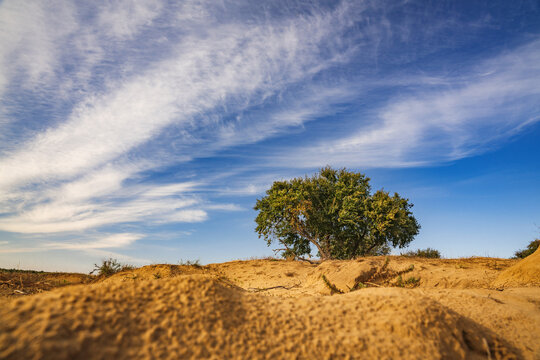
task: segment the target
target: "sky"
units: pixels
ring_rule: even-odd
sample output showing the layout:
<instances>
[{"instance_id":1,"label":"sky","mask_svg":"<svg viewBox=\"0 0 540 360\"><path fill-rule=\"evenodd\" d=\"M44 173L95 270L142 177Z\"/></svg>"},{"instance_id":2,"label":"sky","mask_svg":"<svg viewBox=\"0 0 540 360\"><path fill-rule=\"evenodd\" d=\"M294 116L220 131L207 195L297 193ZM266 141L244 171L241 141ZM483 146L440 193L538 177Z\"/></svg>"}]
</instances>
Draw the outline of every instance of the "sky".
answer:
<instances>
[{"instance_id":1,"label":"sky","mask_svg":"<svg viewBox=\"0 0 540 360\"><path fill-rule=\"evenodd\" d=\"M371 188L397 192L414 204L413 213L423 228L407 250L430 247L440 250L444 257L482 256L509 257L540 235L540 4L537 0L421 1L227 1L26 1L0 1L0 267L7 268L87 272L108 256L135 265L200 259L201 264L272 255L274 249L256 235L253 206L274 181L313 174L326 165L361 172L371 178Z\"/></svg>"}]
</instances>

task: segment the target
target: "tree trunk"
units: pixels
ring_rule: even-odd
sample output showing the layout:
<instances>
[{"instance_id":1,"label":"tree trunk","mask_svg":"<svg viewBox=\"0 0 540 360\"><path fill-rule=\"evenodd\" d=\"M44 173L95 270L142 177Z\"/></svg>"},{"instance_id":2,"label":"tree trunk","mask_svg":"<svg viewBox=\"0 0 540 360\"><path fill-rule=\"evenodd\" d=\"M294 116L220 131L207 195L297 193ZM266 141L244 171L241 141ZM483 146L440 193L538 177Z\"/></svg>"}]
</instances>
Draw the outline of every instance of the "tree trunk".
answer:
<instances>
[{"instance_id":1,"label":"tree trunk","mask_svg":"<svg viewBox=\"0 0 540 360\"><path fill-rule=\"evenodd\" d=\"M371 246L366 250L365 249L362 256L366 256L370 252L377 246L380 244L375 243Z\"/></svg>"},{"instance_id":2,"label":"tree trunk","mask_svg":"<svg viewBox=\"0 0 540 360\"><path fill-rule=\"evenodd\" d=\"M321 256L321 260L326 260L331 259L330 255L325 251L323 249L320 244L316 241L314 237L309 234L308 233L299 221L292 221L291 223L299 235L307 239L316 246Z\"/></svg>"},{"instance_id":3,"label":"tree trunk","mask_svg":"<svg viewBox=\"0 0 540 360\"><path fill-rule=\"evenodd\" d=\"M325 251L323 249L318 242L310 238L308 238L317 248L321 257L322 260L327 260L331 259L331 256Z\"/></svg>"}]
</instances>

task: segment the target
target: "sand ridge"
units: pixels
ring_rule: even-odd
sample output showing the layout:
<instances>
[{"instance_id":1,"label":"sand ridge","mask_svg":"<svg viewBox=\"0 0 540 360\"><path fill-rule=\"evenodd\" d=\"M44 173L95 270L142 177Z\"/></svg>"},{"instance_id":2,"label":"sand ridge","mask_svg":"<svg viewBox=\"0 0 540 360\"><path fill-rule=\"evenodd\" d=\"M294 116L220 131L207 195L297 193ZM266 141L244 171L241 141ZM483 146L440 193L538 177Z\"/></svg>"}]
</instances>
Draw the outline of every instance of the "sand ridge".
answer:
<instances>
[{"instance_id":1,"label":"sand ridge","mask_svg":"<svg viewBox=\"0 0 540 360\"><path fill-rule=\"evenodd\" d=\"M252 359L396 359L537 359L540 355L540 349L534 335L540 332L540 287L518 288L499 291L489 286L499 273L517 262L499 259L471 259L459 261L394 258L375 257L354 261L326 262L319 264L289 261L258 260L196 266L153 265L118 274L91 285L79 285L9 301L0 310L0 355L1 359L201 359ZM388 269L398 272L415 264L413 272L422 279L413 289L388 285L361 289L341 295L328 296L329 291L321 279L321 273L344 289L361 274L368 274L381 268L386 261ZM455 272L445 282L435 277ZM469 271L469 279L465 282L461 276Z\"/></svg>"},{"instance_id":2,"label":"sand ridge","mask_svg":"<svg viewBox=\"0 0 540 360\"><path fill-rule=\"evenodd\" d=\"M540 247L535 252L518 263L502 272L498 276L493 283L493 286L500 287L536 287L540 286Z\"/></svg>"}]
</instances>

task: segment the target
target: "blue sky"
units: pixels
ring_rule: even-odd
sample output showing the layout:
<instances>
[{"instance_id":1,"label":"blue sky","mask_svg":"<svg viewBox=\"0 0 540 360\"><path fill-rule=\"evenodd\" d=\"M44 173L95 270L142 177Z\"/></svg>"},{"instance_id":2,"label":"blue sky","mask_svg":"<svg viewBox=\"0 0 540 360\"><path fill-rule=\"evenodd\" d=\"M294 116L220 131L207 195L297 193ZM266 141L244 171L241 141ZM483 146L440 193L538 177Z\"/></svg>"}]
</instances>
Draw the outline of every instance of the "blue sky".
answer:
<instances>
[{"instance_id":1,"label":"blue sky","mask_svg":"<svg viewBox=\"0 0 540 360\"><path fill-rule=\"evenodd\" d=\"M422 229L410 248L437 247L445 257L472 256L508 257L540 234L540 30L540 4L536 1L268 1L135 1L51 2L1 1L0 7L0 266L69 271L88 271L103 258L111 256L136 265L194 259L206 263L273 254L254 231L254 205L273 181L315 173L321 166L345 167L369 175L374 189L393 190L410 199Z\"/></svg>"}]
</instances>

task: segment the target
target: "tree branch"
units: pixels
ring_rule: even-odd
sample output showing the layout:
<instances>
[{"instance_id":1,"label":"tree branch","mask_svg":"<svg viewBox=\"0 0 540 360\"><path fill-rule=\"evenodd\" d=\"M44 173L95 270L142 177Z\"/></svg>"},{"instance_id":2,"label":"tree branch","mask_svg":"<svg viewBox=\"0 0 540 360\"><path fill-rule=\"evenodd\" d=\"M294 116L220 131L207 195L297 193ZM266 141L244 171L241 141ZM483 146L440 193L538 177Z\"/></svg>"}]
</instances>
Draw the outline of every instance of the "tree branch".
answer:
<instances>
[{"instance_id":1,"label":"tree branch","mask_svg":"<svg viewBox=\"0 0 540 360\"><path fill-rule=\"evenodd\" d=\"M286 251L290 249L286 248L281 248L279 249L275 249L271 250L274 252L274 255L278 255L276 254L280 251Z\"/></svg>"},{"instance_id":2,"label":"tree branch","mask_svg":"<svg viewBox=\"0 0 540 360\"><path fill-rule=\"evenodd\" d=\"M311 264L316 264L316 262L299 256L296 256L297 259L303 261L305 261Z\"/></svg>"},{"instance_id":3,"label":"tree branch","mask_svg":"<svg viewBox=\"0 0 540 360\"><path fill-rule=\"evenodd\" d=\"M276 286L265 288L249 288L246 290L254 292L260 292L268 290L282 288L286 290L289 290L293 288L298 287L298 285L295 285L288 287L283 286L279 285L281 286Z\"/></svg>"},{"instance_id":4,"label":"tree branch","mask_svg":"<svg viewBox=\"0 0 540 360\"><path fill-rule=\"evenodd\" d=\"M373 244L373 245L369 247L366 251L363 252L363 255L366 256L366 254L370 254L368 253L370 252L377 246L379 245L376 243Z\"/></svg>"}]
</instances>

